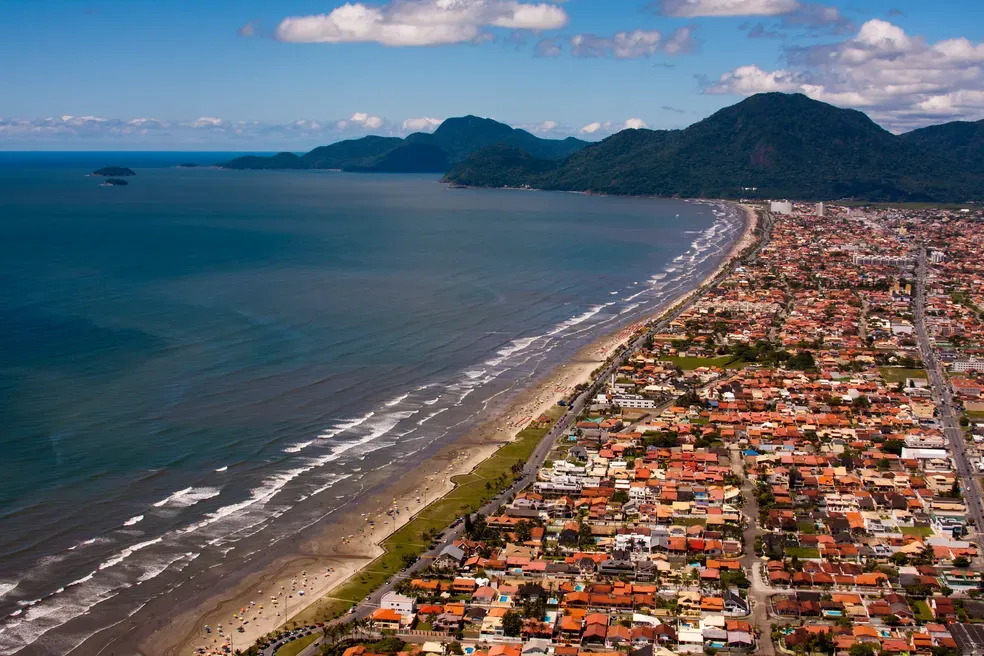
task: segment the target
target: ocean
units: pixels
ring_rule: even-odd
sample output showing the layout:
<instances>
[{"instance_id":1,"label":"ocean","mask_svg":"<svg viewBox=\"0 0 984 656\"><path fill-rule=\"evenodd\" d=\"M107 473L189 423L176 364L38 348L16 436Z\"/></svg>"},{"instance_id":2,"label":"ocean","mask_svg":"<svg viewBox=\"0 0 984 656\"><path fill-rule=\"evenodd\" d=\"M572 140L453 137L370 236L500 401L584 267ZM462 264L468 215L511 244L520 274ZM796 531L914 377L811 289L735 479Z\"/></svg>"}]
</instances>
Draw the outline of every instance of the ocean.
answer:
<instances>
[{"instance_id":1,"label":"ocean","mask_svg":"<svg viewBox=\"0 0 984 656\"><path fill-rule=\"evenodd\" d=\"M184 161L212 164L233 155L217 153L0 153L0 451L5 465L0 494L0 654L65 654L98 631L136 620L139 608L190 576L283 540L359 492L367 474L395 461L407 462L462 434L523 387L597 337L649 314L716 268L743 226L736 209L724 204L509 190L448 189L435 176L222 170L213 167L177 168ZM131 166L138 172L127 187L105 187L87 172L105 165Z\"/></svg>"}]
</instances>

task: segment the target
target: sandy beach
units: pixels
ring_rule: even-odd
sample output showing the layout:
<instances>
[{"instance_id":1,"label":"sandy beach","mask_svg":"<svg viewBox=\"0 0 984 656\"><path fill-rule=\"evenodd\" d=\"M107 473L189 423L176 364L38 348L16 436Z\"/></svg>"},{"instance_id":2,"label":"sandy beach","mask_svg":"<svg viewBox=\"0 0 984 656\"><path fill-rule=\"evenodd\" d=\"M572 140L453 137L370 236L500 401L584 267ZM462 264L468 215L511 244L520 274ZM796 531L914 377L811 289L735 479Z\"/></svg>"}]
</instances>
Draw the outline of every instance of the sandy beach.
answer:
<instances>
[{"instance_id":1,"label":"sandy beach","mask_svg":"<svg viewBox=\"0 0 984 656\"><path fill-rule=\"evenodd\" d=\"M468 473L521 431L530 421L550 410L578 384L590 382L590 374L652 317L648 317L595 340L518 395L511 404L438 452L413 470L413 475L396 476L379 491L361 499L327 521L313 526L295 540L293 554L282 557L268 567L244 576L237 584L192 610L177 613L169 623L139 643L140 654L190 654L198 648L219 649L227 640L217 632L220 624L237 648L244 648L265 634L289 624L294 619L312 620L303 613L383 552L379 544L395 530L409 521L419 510L453 489L452 476ZM680 303L697 293L725 267L730 260L754 243L757 213L749 206L742 206L747 216L743 232L721 264L695 289L670 301L666 308ZM205 624L213 628L211 634L204 631ZM400 513L390 512L395 503ZM233 629L243 625L243 633Z\"/></svg>"}]
</instances>

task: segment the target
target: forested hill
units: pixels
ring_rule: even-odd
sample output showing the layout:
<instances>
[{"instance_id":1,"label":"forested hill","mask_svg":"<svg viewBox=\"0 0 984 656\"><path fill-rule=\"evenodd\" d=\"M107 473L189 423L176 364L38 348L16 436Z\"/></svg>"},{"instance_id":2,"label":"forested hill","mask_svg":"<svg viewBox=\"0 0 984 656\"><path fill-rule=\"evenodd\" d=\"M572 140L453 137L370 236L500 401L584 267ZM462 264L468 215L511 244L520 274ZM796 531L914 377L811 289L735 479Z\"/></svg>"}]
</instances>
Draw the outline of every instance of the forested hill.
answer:
<instances>
[{"instance_id":1,"label":"forested hill","mask_svg":"<svg viewBox=\"0 0 984 656\"><path fill-rule=\"evenodd\" d=\"M541 139L528 132L488 119L470 116L445 120L433 133L413 133L406 138L369 136L319 147L305 154L281 153L270 157L244 156L222 164L224 168L239 169L336 169L371 172L446 172L454 164L485 147L493 145L502 145L520 148L534 156L545 160L562 159L587 146L587 142L572 138L561 140Z\"/></svg>"},{"instance_id":2,"label":"forested hill","mask_svg":"<svg viewBox=\"0 0 984 656\"><path fill-rule=\"evenodd\" d=\"M506 186L621 194L698 197L787 197L806 200L851 198L878 201L960 201L984 198L984 167L972 163L982 156L979 123L976 143L962 151L953 145L962 138L951 136L948 126L897 136L878 126L861 112L837 108L800 95L772 93L753 96L685 129L669 131L626 130L584 148L565 159L551 161L513 144L482 149L454 165L444 180L456 184L493 187Z\"/></svg>"}]
</instances>

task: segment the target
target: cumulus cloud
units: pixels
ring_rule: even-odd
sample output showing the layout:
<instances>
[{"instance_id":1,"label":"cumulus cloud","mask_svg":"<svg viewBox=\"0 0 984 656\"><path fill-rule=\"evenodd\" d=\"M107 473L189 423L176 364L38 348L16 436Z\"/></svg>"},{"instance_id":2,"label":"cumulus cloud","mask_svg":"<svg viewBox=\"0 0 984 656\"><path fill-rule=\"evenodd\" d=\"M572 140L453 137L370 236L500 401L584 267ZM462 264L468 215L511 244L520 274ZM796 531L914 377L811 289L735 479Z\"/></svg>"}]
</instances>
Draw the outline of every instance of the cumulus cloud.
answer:
<instances>
[{"instance_id":1,"label":"cumulus cloud","mask_svg":"<svg viewBox=\"0 0 984 656\"><path fill-rule=\"evenodd\" d=\"M522 2L518 0L393 0L380 6L370 6L360 2L344 4L327 14L288 17L278 25L275 34L279 40L290 42L317 43L374 42L389 46L424 46L470 42L481 38L487 28L540 31L563 28L569 21L567 13L553 2Z\"/></svg>"},{"instance_id":2,"label":"cumulus cloud","mask_svg":"<svg viewBox=\"0 0 984 656\"><path fill-rule=\"evenodd\" d=\"M630 118L622 122L604 121L592 122L580 128L579 132L583 135L587 136L602 137L610 135L625 129L648 129L646 122L639 118Z\"/></svg>"},{"instance_id":3,"label":"cumulus cloud","mask_svg":"<svg viewBox=\"0 0 984 656\"><path fill-rule=\"evenodd\" d=\"M428 117L422 117L420 118L412 118L404 120L402 124L403 130L409 132L431 132L437 128L444 120Z\"/></svg>"},{"instance_id":4,"label":"cumulus cloud","mask_svg":"<svg viewBox=\"0 0 984 656\"><path fill-rule=\"evenodd\" d=\"M670 54L678 54L694 51L693 27L684 27L676 30L668 39L664 39L660 32L652 30L636 30L629 32L619 32L610 37L604 37L592 34L579 34L571 37L570 42L572 54L581 57L612 57L618 59L637 59L651 56L659 52Z\"/></svg>"},{"instance_id":5,"label":"cumulus cloud","mask_svg":"<svg viewBox=\"0 0 984 656\"><path fill-rule=\"evenodd\" d=\"M797 0L663 0L654 4L657 11L669 16L695 18L700 17L723 17L756 16L771 17L777 19L782 27L789 29L804 29L816 33L845 33L854 28L852 22L843 16L837 7L810 2L801 2ZM752 28L749 36L753 38L770 37L775 36L776 32L766 29L765 25L760 23Z\"/></svg>"},{"instance_id":6,"label":"cumulus cloud","mask_svg":"<svg viewBox=\"0 0 984 656\"><path fill-rule=\"evenodd\" d=\"M656 9L665 15L690 18L699 17L757 16L776 16L797 10L802 5L796 0L665 0L655 3Z\"/></svg>"},{"instance_id":7,"label":"cumulus cloud","mask_svg":"<svg viewBox=\"0 0 984 656\"><path fill-rule=\"evenodd\" d=\"M882 19L872 19L863 24L853 37L837 43L787 49L785 56L787 67L769 71L751 65L743 66L722 74L718 80L705 86L705 92L745 95L766 91L802 92L815 99L847 107L863 109L877 121L897 131L946 120L975 120L984 116L984 43L975 43L965 38L951 38L932 43L921 37L908 34L900 27Z\"/></svg>"}]
</instances>

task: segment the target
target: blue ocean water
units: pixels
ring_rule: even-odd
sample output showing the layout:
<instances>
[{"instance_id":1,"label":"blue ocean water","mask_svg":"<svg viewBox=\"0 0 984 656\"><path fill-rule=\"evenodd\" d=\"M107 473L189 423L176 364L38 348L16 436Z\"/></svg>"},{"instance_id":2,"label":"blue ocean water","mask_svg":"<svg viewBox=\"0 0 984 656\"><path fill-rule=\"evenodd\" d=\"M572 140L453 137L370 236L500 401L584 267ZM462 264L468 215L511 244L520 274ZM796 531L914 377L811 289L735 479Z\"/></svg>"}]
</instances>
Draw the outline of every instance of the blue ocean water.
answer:
<instances>
[{"instance_id":1,"label":"blue ocean water","mask_svg":"<svg viewBox=\"0 0 984 656\"><path fill-rule=\"evenodd\" d=\"M228 171L210 167L176 168L183 161L211 164L228 158L221 153L0 153L0 448L5 464L0 495L0 653L65 653L99 629L118 622L174 578L221 561L240 540L288 534L315 516L304 504L352 495L365 471L421 453L429 445L458 436L488 412L488 407L598 335L649 313L717 266L740 227L739 217L727 205L520 191L447 189L434 176ZM105 187L87 171L112 163L137 169L128 187Z\"/></svg>"}]
</instances>

